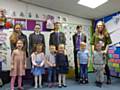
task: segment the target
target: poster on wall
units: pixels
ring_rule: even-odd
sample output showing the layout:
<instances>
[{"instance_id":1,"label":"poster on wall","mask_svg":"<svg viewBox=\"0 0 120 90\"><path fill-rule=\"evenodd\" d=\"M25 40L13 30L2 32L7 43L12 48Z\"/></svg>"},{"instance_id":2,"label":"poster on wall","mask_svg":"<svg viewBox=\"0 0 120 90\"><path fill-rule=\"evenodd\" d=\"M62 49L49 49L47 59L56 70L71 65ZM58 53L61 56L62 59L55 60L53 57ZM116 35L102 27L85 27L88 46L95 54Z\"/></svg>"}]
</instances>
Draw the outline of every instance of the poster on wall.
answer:
<instances>
[{"instance_id":1,"label":"poster on wall","mask_svg":"<svg viewBox=\"0 0 120 90\"><path fill-rule=\"evenodd\" d=\"M115 15L117 16L113 16L110 20L105 23L106 27L110 34L112 40L112 44L116 44L120 42L120 39L117 38L120 38L120 15Z\"/></svg>"},{"instance_id":2,"label":"poster on wall","mask_svg":"<svg viewBox=\"0 0 120 90\"><path fill-rule=\"evenodd\" d=\"M54 16L50 15L47 15L46 26L46 31L50 31L54 29Z\"/></svg>"},{"instance_id":3,"label":"poster on wall","mask_svg":"<svg viewBox=\"0 0 120 90\"><path fill-rule=\"evenodd\" d=\"M32 31L34 31L35 25L38 24L41 26L41 31L45 31L45 26L43 21L37 20L28 19L27 22L27 30Z\"/></svg>"},{"instance_id":4,"label":"poster on wall","mask_svg":"<svg viewBox=\"0 0 120 90\"><path fill-rule=\"evenodd\" d=\"M22 25L22 30L27 30L27 23L26 19L16 19L18 18L14 19L14 25L17 24L17 23Z\"/></svg>"}]
</instances>

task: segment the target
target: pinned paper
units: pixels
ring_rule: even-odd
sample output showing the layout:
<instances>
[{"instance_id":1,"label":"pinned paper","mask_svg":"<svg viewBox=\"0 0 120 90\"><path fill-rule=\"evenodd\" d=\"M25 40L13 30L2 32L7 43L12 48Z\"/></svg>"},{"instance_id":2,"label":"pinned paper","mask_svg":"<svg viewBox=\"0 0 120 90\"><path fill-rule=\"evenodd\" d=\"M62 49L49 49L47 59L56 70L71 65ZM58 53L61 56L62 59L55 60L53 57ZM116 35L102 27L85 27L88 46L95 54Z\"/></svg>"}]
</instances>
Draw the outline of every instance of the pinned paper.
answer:
<instances>
[{"instance_id":1,"label":"pinned paper","mask_svg":"<svg viewBox=\"0 0 120 90\"><path fill-rule=\"evenodd\" d=\"M113 63L113 67L118 68L119 68L119 64L117 63Z\"/></svg>"},{"instance_id":2,"label":"pinned paper","mask_svg":"<svg viewBox=\"0 0 120 90\"><path fill-rule=\"evenodd\" d=\"M119 54L113 54L113 58L118 59L119 58Z\"/></svg>"},{"instance_id":3,"label":"pinned paper","mask_svg":"<svg viewBox=\"0 0 120 90\"><path fill-rule=\"evenodd\" d=\"M120 65L120 59L116 61L118 62L116 63L119 63Z\"/></svg>"},{"instance_id":4,"label":"pinned paper","mask_svg":"<svg viewBox=\"0 0 120 90\"><path fill-rule=\"evenodd\" d=\"M110 54L114 54L114 50L108 50L109 55Z\"/></svg>"},{"instance_id":5,"label":"pinned paper","mask_svg":"<svg viewBox=\"0 0 120 90\"><path fill-rule=\"evenodd\" d=\"M117 72L120 72L120 68L115 68L116 73Z\"/></svg>"},{"instance_id":6,"label":"pinned paper","mask_svg":"<svg viewBox=\"0 0 120 90\"><path fill-rule=\"evenodd\" d=\"M113 54L109 54L109 56L108 54L109 58L113 58Z\"/></svg>"},{"instance_id":7,"label":"pinned paper","mask_svg":"<svg viewBox=\"0 0 120 90\"><path fill-rule=\"evenodd\" d=\"M116 76L118 74L114 71L110 71L110 73L112 76Z\"/></svg>"},{"instance_id":8,"label":"pinned paper","mask_svg":"<svg viewBox=\"0 0 120 90\"><path fill-rule=\"evenodd\" d=\"M25 16L23 12L21 12L20 15L22 17L24 17Z\"/></svg>"},{"instance_id":9,"label":"pinned paper","mask_svg":"<svg viewBox=\"0 0 120 90\"><path fill-rule=\"evenodd\" d=\"M115 62L115 60L113 59L109 59L109 62Z\"/></svg>"},{"instance_id":10,"label":"pinned paper","mask_svg":"<svg viewBox=\"0 0 120 90\"><path fill-rule=\"evenodd\" d=\"M112 64L114 63L110 62L108 64L110 67L114 65Z\"/></svg>"}]
</instances>

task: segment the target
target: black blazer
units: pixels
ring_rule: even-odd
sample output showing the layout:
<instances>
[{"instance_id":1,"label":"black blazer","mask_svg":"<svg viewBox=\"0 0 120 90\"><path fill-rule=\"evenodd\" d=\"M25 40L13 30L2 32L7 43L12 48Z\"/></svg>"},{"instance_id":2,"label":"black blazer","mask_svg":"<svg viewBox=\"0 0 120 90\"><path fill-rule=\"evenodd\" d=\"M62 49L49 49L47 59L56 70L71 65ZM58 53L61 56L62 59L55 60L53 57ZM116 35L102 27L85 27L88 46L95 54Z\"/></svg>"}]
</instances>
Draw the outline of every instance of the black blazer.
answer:
<instances>
[{"instance_id":1,"label":"black blazer","mask_svg":"<svg viewBox=\"0 0 120 90\"><path fill-rule=\"evenodd\" d=\"M53 45L58 46L60 44L65 44L66 42L65 34L63 32L59 32L59 43L57 40L57 36L55 32L54 32L50 34L49 43L49 45Z\"/></svg>"},{"instance_id":2,"label":"black blazer","mask_svg":"<svg viewBox=\"0 0 120 90\"><path fill-rule=\"evenodd\" d=\"M29 39L29 53L31 54L34 50L35 45L38 44L43 44L43 50L45 53L45 42L44 35L40 33L41 34L37 35L35 33L31 33L33 34L30 34Z\"/></svg>"}]
</instances>

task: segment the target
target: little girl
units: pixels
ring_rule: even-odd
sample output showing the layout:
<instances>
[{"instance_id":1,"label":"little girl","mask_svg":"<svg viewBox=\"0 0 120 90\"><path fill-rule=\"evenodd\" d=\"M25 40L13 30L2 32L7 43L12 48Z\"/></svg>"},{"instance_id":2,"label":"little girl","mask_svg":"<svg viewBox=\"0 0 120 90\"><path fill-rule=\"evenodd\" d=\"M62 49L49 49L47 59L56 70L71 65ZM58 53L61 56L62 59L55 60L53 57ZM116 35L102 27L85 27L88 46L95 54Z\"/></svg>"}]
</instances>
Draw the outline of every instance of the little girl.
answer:
<instances>
[{"instance_id":1,"label":"little girl","mask_svg":"<svg viewBox=\"0 0 120 90\"><path fill-rule=\"evenodd\" d=\"M21 90L23 89L21 85L22 81L22 76L25 75L26 63L27 58L26 60L26 54L24 50L23 52L23 45L24 47L23 42L22 40L18 40L16 44L16 49L13 50L11 58L11 68L10 72L11 80L11 90L14 90L14 85L16 77L17 75L18 77L18 89Z\"/></svg>"},{"instance_id":2,"label":"little girl","mask_svg":"<svg viewBox=\"0 0 120 90\"><path fill-rule=\"evenodd\" d=\"M37 88L38 86L38 76L39 78L39 87L42 88L42 74L44 74L44 66L43 68L45 61L45 56L42 50L43 50L42 47L43 49L43 45L41 44L37 44L36 47L35 52L33 52L31 56L32 60L32 63L33 67L31 72L32 72L34 76L35 86L34 88Z\"/></svg>"},{"instance_id":3,"label":"little girl","mask_svg":"<svg viewBox=\"0 0 120 90\"><path fill-rule=\"evenodd\" d=\"M66 84L66 75L68 71L68 59L66 54L65 56L65 48L64 44L59 44L58 49L58 51L56 55L56 67L58 75L59 86L57 87L61 88L63 85L63 87L67 87Z\"/></svg>"}]
</instances>

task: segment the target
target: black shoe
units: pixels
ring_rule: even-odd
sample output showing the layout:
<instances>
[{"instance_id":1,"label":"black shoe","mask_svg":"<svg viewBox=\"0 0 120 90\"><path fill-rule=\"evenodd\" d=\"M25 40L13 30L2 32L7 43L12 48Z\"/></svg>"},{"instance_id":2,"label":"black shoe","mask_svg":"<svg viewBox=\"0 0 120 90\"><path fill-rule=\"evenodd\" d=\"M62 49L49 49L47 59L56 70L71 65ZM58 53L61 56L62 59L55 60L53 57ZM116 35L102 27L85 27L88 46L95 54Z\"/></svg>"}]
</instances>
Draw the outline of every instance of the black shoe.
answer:
<instances>
[{"instance_id":1,"label":"black shoe","mask_svg":"<svg viewBox=\"0 0 120 90\"><path fill-rule=\"evenodd\" d=\"M99 81L98 87L102 88L100 87L102 87L102 83L100 82Z\"/></svg>"},{"instance_id":2,"label":"black shoe","mask_svg":"<svg viewBox=\"0 0 120 90\"><path fill-rule=\"evenodd\" d=\"M2 85L0 85L0 88L2 88Z\"/></svg>"},{"instance_id":3,"label":"black shoe","mask_svg":"<svg viewBox=\"0 0 120 90\"><path fill-rule=\"evenodd\" d=\"M95 81L95 84L100 83L97 81Z\"/></svg>"},{"instance_id":4,"label":"black shoe","mask_svg":"<svg viewBox=\"0 0 120 90\"><path fill-rule=\"evenodd\" d=\"M75 79L75 81L79 81L79 79Z\"/></svg>"},{"instance_id":5,"label":"black shoe","mask_svg":"<svg viewBox=\"0 0 120 90\"><path fill-rule=\"evenodd\" d=\"M96 86L101 88L102 87L102 83L100 82L96 82Z\"/></svg>"},{"instance_id":6,"label":"black shoe","mask_svg":"<svg viewBox=\"0 0 120 90\"><path fill-rule=\"evenodd\" d=\"M63 87L67 87L67 85L62 85Z\"/></svg>"},{"instance_id":7,"label":"black shoe","mask_svg":"<svg viewBox=\"0 0 120 90\"><path fill-rule=\"evenodd\" d=\"M88 84L89 83L87 78L85 81L85 84Z\"/></svg>"},{"instance_id":8,"label":"black shoe","mask_svg":"<svg viewBox=\"0 0 120 90\"><path fill-rule=\"evenodd\" d=\"M109 80L111 79L107 80L106 84L111 84L111 80Z\"/></svg>"},{"instance_id":9,"label":"black shoe","mask_svg":"<svg viewBox=\"0 0 120 90\"><path fill-rule=\"evenodd\" d=\"M58 88L62 88L62 85L58 85Z\"/></svg>"},{"instance_id":10,"label":"black shoe","mask_svg":"<svg viewBox=\"0 0 120 90\"><path fill-rule=\"evenodd\" d=\"M80 79L79 81L82 85L83 83L83 79Z\"/></svg>"}]
</instances>

